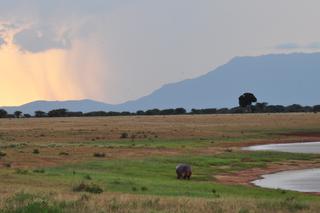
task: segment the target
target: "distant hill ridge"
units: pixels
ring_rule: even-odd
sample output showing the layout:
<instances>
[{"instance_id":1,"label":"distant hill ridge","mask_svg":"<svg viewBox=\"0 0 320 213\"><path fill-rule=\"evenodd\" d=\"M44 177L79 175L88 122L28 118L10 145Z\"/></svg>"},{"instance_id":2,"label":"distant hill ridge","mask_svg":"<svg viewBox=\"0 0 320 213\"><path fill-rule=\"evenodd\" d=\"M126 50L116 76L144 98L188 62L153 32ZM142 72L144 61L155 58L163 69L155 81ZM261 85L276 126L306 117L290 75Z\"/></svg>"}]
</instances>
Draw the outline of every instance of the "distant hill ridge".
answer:
<instances>
[{"instance_id":1,"label":"distant hill ridge","mask_svg":"<svg viewBox=\"0 0 320 213\"><path fill-rule=\"evenodd\" d=\"M21 111L25 113L33 114L34 112L38 110L42 111L47 112L54 109L58 109L65 108L69 110L70 111L76 111L87 112L103 110L109 110L115 105L108 104L101 102L88 99L83 99L85 100L78 100L56 101L43 101L45 100L31 102L20 106L4 107L0 107L0 108L4 109L10 113L12 113L17 110Z\"/></svg>"},{"instance_id":2,"label":"distant hill ridge","mask_svg":"<svg viewBox=\"0 0 320 213\"><path fill-rule=\"evenodd\" d=\"M66 108L71 111L81 111L85 112L102 110L105 111L132 111L143 110L157 108L161 109L183 107L187 109L196 108L216 108L237 106L237 100L239 95L245 92L249 91L255 94L259 101L274 104L288 105L296 103L304 105L315 105L320 103L320 53L295 53L291 54L274 54L259 56L254 56L236 57L229 62L204 75L199 77L165 85L151 94L135 100L116 105L108 104L91 100L65 101L36 101L17 107L1 107L11 113L17 109L26 113L32 113L36 110L48 111L53 109L62 108Z\"/></svg>"}]
</instances>

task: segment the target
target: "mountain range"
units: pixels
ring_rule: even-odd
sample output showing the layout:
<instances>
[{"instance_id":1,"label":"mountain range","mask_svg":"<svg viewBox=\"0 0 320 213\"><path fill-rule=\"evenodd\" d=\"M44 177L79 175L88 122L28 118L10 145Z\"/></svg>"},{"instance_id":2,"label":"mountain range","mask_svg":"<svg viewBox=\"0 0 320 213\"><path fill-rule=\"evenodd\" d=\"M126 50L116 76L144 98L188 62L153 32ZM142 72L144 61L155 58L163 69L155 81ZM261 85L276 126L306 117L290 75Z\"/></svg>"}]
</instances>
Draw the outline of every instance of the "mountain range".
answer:
<instances>
[{"instance_id":1,"label":"mountain range","mask_svg":"<svg viewBox=\"0 0 320 213\"><path fill-rule=\"evenodd\" d=\"M204 75L199 77L165 85L148 95L132 101L114 105L91 100L61 101L37 101L14 107L0 107L11 113L17 110L32 114L37 110L47 111L59 108L65 108L71 111L80 111L84 112L104 110L105 111L132 111L143 110L157 108L161 109L183 107L189 110L192 108L211 108L232 107L238 105L238 96L245 92L250 92L254 93L259 102L265 102L272 104L290 105L290 104L313 105L320 104L320 53L294 53L290 54L275 54L256 56L235 57L227 63Z\"/></svg>"}]
</instances>

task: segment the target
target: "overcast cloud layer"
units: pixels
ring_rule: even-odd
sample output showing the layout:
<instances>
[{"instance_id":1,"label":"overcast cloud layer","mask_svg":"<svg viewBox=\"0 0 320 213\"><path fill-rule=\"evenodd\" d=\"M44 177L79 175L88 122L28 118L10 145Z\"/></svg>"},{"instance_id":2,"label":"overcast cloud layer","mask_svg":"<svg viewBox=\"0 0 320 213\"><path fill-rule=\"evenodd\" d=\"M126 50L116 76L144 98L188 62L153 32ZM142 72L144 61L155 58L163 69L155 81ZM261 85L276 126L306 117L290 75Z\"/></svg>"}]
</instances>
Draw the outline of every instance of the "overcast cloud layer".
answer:
<instances>
[{"instance_id":1,"label":"overcast cloud layer","mask_svg":"<svg viewBox=\"0 0 320 213\"><path fill-rule=\"evenodd\" d=\"M5 44L10 43L24 54L44 54L49 51L60 50L66 52L63 57L64 71L77 89L78 94L74 98L82 97L95 99L111 103L117 103L143 96L151 92L166 83L173 82L201 75L226 62L235 56L263 54L277 52L306 51L317 51L320 47L320 30L317 26L320 19L320 2L316 0L301 1L297 0L264 0L260 1L250 0L115 0L0 0L0 51L3 51ZM44 95L38 99L62 98L58 93L53 96Z\"/></svg>"}]
</instances>

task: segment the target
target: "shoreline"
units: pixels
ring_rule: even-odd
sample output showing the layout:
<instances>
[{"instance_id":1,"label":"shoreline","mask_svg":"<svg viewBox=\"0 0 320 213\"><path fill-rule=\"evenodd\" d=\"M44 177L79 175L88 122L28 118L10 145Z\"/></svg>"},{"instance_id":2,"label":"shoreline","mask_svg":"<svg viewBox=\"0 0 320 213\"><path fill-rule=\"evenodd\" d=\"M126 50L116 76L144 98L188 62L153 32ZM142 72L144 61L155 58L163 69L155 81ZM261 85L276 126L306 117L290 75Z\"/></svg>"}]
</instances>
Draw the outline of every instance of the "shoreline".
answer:
<instances>
[{"instance_id":1,"label":"shoreline","mask_svg":"<svg viewBox=\"0 0 320 213\"><path fill-rule=\"evenodd\" d=\"M280 172L297 170L312 169L320 168L320 160L304 161L293 160L289 161L269 164L264 168L254 168L240 171L236 172L222 174L213 176L216 180L219 183L231 185L242 185L254 187L259 187L252 183L252 182L256 180L263 179L262 175L267 175L276 173ZM277 141L277 142L274 141L269 143L254 143L249 146L256 145L264 145L282 143L291 143L289 142L281 142ZM320 195L320 192L301 192L304 193L311 194ZM311 142L306 140L302 140L298 142L290 142L293 143L300 143ZM247 147L248 146L241 146L240 149ZM254 151L243 150L249 152L256 152ZM319 141L314 142L320 142Z\"/></svg>"}]
</instances>

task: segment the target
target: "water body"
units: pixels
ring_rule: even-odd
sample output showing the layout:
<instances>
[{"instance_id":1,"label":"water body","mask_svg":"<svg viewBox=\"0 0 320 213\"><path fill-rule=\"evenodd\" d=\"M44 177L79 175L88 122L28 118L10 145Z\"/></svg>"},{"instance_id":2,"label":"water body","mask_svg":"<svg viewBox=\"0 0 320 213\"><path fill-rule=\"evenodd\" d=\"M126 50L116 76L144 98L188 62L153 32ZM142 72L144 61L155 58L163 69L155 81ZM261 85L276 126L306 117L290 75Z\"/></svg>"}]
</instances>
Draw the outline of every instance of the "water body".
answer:
<instances>
[{"instance_id":1,"label":"water body","mask_svg":"<svg viewBox=\"0 0 320 213\"><path fill-rule=\"evenodd\" d=\"M291 190L303 192L320 192L320 169L306 169L304 170L297 170L280 172L272 174L263 175L261 179L253 181L252 183L257 186L268 188L279 189ZM244 150L257 151L274 151L296 153L305 153L320 154L320 142L309 142L307 143L298 143L276 144L262 145L252 146L244 148Z\"/></svg>"},{"instance_id":2,"label":"water body","mask_svg":"<svg viewBox=\"0 0 320 213\"><path fill-rule=\"evenodd\" d=\"M281 189L298 191L303 192L320 192L320 169L308 169L304 170L286 171L273 174L263 175L261 179L251 182L257 186L258 186L266 188Z\"/></svg>"},{"instance_id":3,"label":"water body","mask_svg":"<svg viewBox=\"0 0 320 213\"><path fill-rule=\"evenodd\" d=\"M244 148L244 150L255 151L277 151L281 152L300 153L305 153L320 154L320 142L308 142L306 143L296 143L276 144L271 144L263 145L251 146Z\"/></svg>"}]
</instances>

